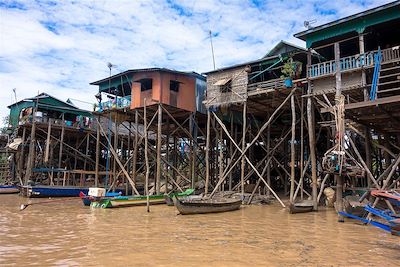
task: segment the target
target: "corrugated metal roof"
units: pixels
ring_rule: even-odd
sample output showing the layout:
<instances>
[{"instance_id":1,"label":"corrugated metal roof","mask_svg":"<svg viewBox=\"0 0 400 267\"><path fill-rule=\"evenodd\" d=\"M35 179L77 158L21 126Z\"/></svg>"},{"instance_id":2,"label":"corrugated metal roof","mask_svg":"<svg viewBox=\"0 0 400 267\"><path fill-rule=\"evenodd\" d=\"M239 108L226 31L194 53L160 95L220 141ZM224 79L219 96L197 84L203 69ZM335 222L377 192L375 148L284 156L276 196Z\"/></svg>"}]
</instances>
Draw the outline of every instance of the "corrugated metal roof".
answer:
<instances>
[{"instance_id":1,"label":"corrugated metal roof","mask_svg":"<svg viewBox=\"0 0 400 267\"><path fill-rule=\"evenodd\" d=\"M399 0L381 6L364 11L359 13L342 18L313 28L294 34L294 37L296 37L304 41L306 41L306 36L313 33L341 24L369 15L385 10L391 8L398 6L399 8L399 15L400 13L400 0Z\"/></svg>"},{"instance_id":2,"label":"corrugated metal roof","mask_svg":"<svg viewBox=\"0 0 400 267\"><path fill-rule=\"evenodd\" d=\"M144 68L142 69L131 69L114 75L110 77L107 77L103 79L90 83L90 85L98 85L102 83L107 82L111 79L111 80L118 77L134 73L145 72L166 72L178 74L193 76L197 78L205 80L204 76L198 73L194 72L188 72L180 71L164 68Z\"/></svg>"}]
</instances>

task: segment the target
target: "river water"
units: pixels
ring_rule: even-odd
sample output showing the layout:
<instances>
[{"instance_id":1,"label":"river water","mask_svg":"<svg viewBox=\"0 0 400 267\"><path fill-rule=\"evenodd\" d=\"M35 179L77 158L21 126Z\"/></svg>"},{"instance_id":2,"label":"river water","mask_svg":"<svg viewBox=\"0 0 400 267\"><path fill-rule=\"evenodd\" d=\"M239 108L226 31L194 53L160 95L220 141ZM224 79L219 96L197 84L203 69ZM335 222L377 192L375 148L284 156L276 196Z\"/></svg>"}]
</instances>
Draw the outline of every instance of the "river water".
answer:
<instances>
[{"instance_id":1,"label":"river water","mask_svg":"<svg viewBox=\"0 0 400 267\"><path fill-rule=\"evenodd\" d=\"M21 203L48 201L44 199L30 200L14 195L0 195L0 266L25 266L29 265L50 266L247 266L400 266L400 238L393 236L371 226L364 226L351 221L338 224L334 210L324 210L312 213L291 215L277 204L261 206L244 206L238 211L225 213L187 216L178 215L175 208L164 205L152 206L149 214L144 207L135 207L115 209L95 209L85 206L77 199L38 205L33 205L22 211L18 210Z\"/></svg>"}]
</instances>

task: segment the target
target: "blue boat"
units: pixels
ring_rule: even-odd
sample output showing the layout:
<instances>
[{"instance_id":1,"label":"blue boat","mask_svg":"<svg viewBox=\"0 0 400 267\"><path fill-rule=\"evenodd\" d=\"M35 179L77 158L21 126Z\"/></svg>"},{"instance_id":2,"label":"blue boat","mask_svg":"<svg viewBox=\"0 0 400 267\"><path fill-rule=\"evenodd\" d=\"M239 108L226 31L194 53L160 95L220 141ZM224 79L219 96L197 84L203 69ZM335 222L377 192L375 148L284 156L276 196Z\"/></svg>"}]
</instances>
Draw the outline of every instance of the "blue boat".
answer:
<instances>
[{"instance_id":1,"label":"blue boat","mask_svg":"<svg viewBox=\"0 0 400 267\"><path fill-rule=\"evenodd\" d=\"M21 193L23 196L30 197L79 197L80 192L87 194L90 188L86 187L63 186L52 186L36 185L34 186L22 186L21 189Z\"/></svg>"},{"instance_id":2,"label":"blue boat","mask_svg":"<svg viewBox=\"0 0 400 267\"><path fill-rule=\"evenodd\" d=\"M11 194L18 193L19 191L18 187L15 185L0 185L0 194Z\"/></svg>"},{"instance_id":3,"label":"blue boat","mask_svg":"<svg viewBox=\"0 0 400 267\"><path fill-rule=\"evenodd\" d=\"M80 195L79 195L83 202L84 206L90 206L92 201L93 199L94 201L94 197L89 196L85 194L82 192L80 192ZM106 198L110 197L114 197L121 196L122 194L122 192L107 192L105 196Z\"/></svg>"}]
</instances>

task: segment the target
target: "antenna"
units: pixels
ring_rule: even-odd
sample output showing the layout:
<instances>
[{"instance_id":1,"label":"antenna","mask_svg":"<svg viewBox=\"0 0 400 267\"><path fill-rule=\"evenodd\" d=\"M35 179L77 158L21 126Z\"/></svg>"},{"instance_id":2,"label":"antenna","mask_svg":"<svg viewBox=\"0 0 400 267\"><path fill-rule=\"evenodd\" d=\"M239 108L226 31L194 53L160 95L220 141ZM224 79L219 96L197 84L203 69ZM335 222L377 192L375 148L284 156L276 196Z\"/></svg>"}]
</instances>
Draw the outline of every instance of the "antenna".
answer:
<instances>
[{"instance_id":1,"label":"antenna","mask_svg":"<svg viewBox=\"0 0 400 267\"><path fill-rule=\"evenodd\" d=\"M212 55L213 63L214 70L216 69L215 60L214 51L212 39L212 32L210 29L209 32L210 42Z\"/></svg>"},{"instance_id":2,"label":"antenna","mask_svg":"<svg viewBox=\"0 0 400 267\"><path fill-rule=\"evenodd\" d=\"M309 29L313 28L312 23L313 25L316 21L314 18L313 20L305 21L304 22L304 28L305 26L308 30Z\"/></svg>"}]
</instances>

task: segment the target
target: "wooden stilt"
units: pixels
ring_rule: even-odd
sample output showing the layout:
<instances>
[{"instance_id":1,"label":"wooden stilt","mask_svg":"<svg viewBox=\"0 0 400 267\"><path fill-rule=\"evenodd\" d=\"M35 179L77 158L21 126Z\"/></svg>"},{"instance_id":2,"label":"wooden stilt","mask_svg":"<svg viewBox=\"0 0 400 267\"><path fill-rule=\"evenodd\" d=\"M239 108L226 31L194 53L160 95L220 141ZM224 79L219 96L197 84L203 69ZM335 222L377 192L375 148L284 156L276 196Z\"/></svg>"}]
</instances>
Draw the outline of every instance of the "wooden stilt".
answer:
<instances>
[{"instance_id":1,"label":"wooden stilt","mask_svg":"<svg viewBox=\"0 0 400 267\"><path fill-rule=\"evenodd\" d=\"M291 134L292 132L291 141L291 171L290 175L291 179L290 192L290 201L293 205L294 201L294 197L295 177L295 133L296 119L295 106L294 95L292 95L291 98L291 103L292 119L292 123Z\"/></svg>"},{"instance_id":2,"label":"wooden stilt","mask_svg":"<svg viewBox=\"0 0 400 267\"><path fill-rule=\"evenodd\" d=\"M223 157L223 132L222 127L220 127L219 140L219 177L220 179L223 175L224 168L223 163L224 158ZM224 187L223 184L221 190L224 191Z\"/></svg>"},{"instance_id":3,"label":"wooden stilt","mask_svg":"<svg viewBox=\"0 0 400 267\"><path fill-rule=\"evenodd\" d=\"M99 115L97 120L96 135L96 152L95 171L95 187L98 187L99 185L99 163L101 155L100 152L100 129L99 124L101 123L101 119Z\"/></svg>"},{"instance_id":4,"label":"wooden stilt","mask_svg":"<svg viewBox=\"0 0 400 267\"><path fill-rule=\"evenodd\" d=\"M211 117L209 109L207 109L207 127L206 132L207 130L206 139L206 149L205 153L206 169L206 173L205 190L205 194L208 194L209 181L210 175L210 160L209 162L210 139Z\"/></svg>"},{"instance_id":5,"label":"wooden stilt","mask_svg":"<svg viewBox=\"0 0 400 267\"><path fill-rule=\"evenodd\" d=\"M51 119L49 119L48 122L48 126L46 142L45 154L44 158L44 162L46 162L46 164L49 160L50 140L51 142L50 134L51 136Z\"/></svg>"},{"instance_id":6,"label":"wooden stilt","mask_svg":"<svg viewBox=\"0 0 400 267\"><path fill-rule=\"evenodd\" d=\"M229 159L228 164L230 164L232 162L233 158L233 146L232 142L233 141L229 142ZM234 133L234 119L233 114L231 111L230 122L230 132L233 133ZM232 191L232 182L233 174L234 173L230 172L229 177L229 191Z\"/></svg>"},{"instance_id":7,"label":"wooden stilt","mask_svg":"<svg viewBox=\"0 0 400 267\"><path fill-rule=\"evenodd\" d=\"M146 104L146 99L144 99L144 113L143 117L144 121L144 133L145 151L144 150L145 158L145 163L146 167L145 178L145 187L147 202L146 200L147 212L150 212L149 193L149 187L148 189L149 183L149 177L150 169L148 155L148 142L147 123Z\"/></svg>"},{"instance_id":8,"label":"wooden stilt","mask_svg":"<svg viewBox=\"0 0 400 267\"><path fill-rule=\"evenodd\" d=\"M35 157L36 137L36 113L38 106L38 98L36 101L36 106L33 110L32 119L31 133L28 158L25 175L24 184L25 185L27 185L28 181L31 177L32 173L33 163Z\"/></svg>"},{"instance_id":9,"label":"wooden stilt","mask_svg":"<svg viewBox=\"0 0 400 267\"><path fill-rule=\"evenodd\" d=\"M157 153L156 172L156 194L158 195L160 194L161 178L161 150L162 142L161 137L162 139L162 132L161 134L162 128L162 107L160 102L158 105L158 115L157 134Z\"/></svg>"},{"instance_id":10,"label":"wooden stilt","mask_svg":"<svg viewBox=\"0 0 400 267\"><path fill-rule=\"evenodd\" d=\"M267 140L266 144L267 148L267 154L269 155L269 160L267 157L267 171L266 169L267 182L270 186L271 184L271 167L270 163L271 155L270 157L271 150L270 148L271 144L270 140L271 130L271 126L270 124L267 128ZM266 196L269 197L270 197L270 191L267 187L266 192Z\"/></svg>"},{"instance_id":11,"label":"wooden stilt","mask_svg":"<svg viewBox=\"0 0 400 267\"><path fill-rule=\"evenodd\" d=\"M313 117L313 113L314 111L312 102L311 97L307 97L307 115L308 125L309 145L311 161L312 181L312 194L314 206L314 210L318 210L317 195L317 164L315 148L315 127ZM310 66L311 64L311 50L309 50L307 56L307 65ZM311 87L311 81L308 81L308 94L310 95L312 94Z\"/></svg>"},{"instance_id":12,"label":"wooden stilt","mask_svg":"<svg viewBox=\"0 0 400 267\"><path fill-rule=\"evenodd\" d=\"M18 176L20 183L20 185L24 185L23 178L23 172L25 160L25 154L26 136L26 128L27 127L23 126L22 141L21 145L21 149L20 156L18 162Z\"/></svg>"},{"instance_id":13,"label":"wooden stilt","mask_svg":"<svg viewBox=\"0 0 400 267\"><path fill-rule=\"evenodd\" d=\"M60 141L59 155L58 162L58 168L61 168L62 162L63 149L64 141L65 129L65 125L64 112L62 115L62 125Z\"/></svg>"},{"instance_id":14,"label":"wooden stilt","mask_svg":"<svg viewBox=\"0 0 400 267\"><path fill-rule=\"evenodd\" d=\"M243 109L242 128L242 151L244 152L246 148L246 131L247 113L247 102L244 102L243 105ZM241 193L242 201L244 201L244 182L245 164L245 159L246 158L242 157L241 168Z\"/></svg>"},{"instance_id":15,"label":"wooden stilt","mask_svg":"<svg viewBox=\"0 0 400 267\"><path fill-rule=\"evenodd\" d=\"M138 134L139 116L137 108L135 111L135 130L134 143L134 147L132 165L132 179L135 184L136 182L136 177L137 159L139 146L138 141ZM132 190L132 194L134 193Z\"/></svg>"},{"instance_id":16,"label":"wooden stilt","mask_svg":"<svg viewBox=\"0 0 400 267\"><path fill-rule=\"evenodd\" d=\"M340 49L339 44L337 41L334 45L335 60L336 70L335 74L336 82L336 91L335 98L337 102L336 104L338 105L338 100L341 95L341 79L340 58ZM341 175L335 175L336 181L337 182L336 187L336 208L338 212L338 221L343 223L344 219L343 217L339 212L343 212L343 200L342 196L343 188L343 179ZM345 134L343 133L339 133L340 135Z\"/></svg>"},{"instance_id":17,"label":"wooden stilt","mask_svg":"<svg viewBox=\"0 0 400 267\"><path fill-rule=\"evenodd\" d=\"M300 199L303 200L304 198L303 189L304 181L303 183L304 177L303 173L304 165L304 100L302 96L301 98L301 116L300 135L300 175L301 173L300 180L301 188Z\"/></svg>"}]
</instances>

